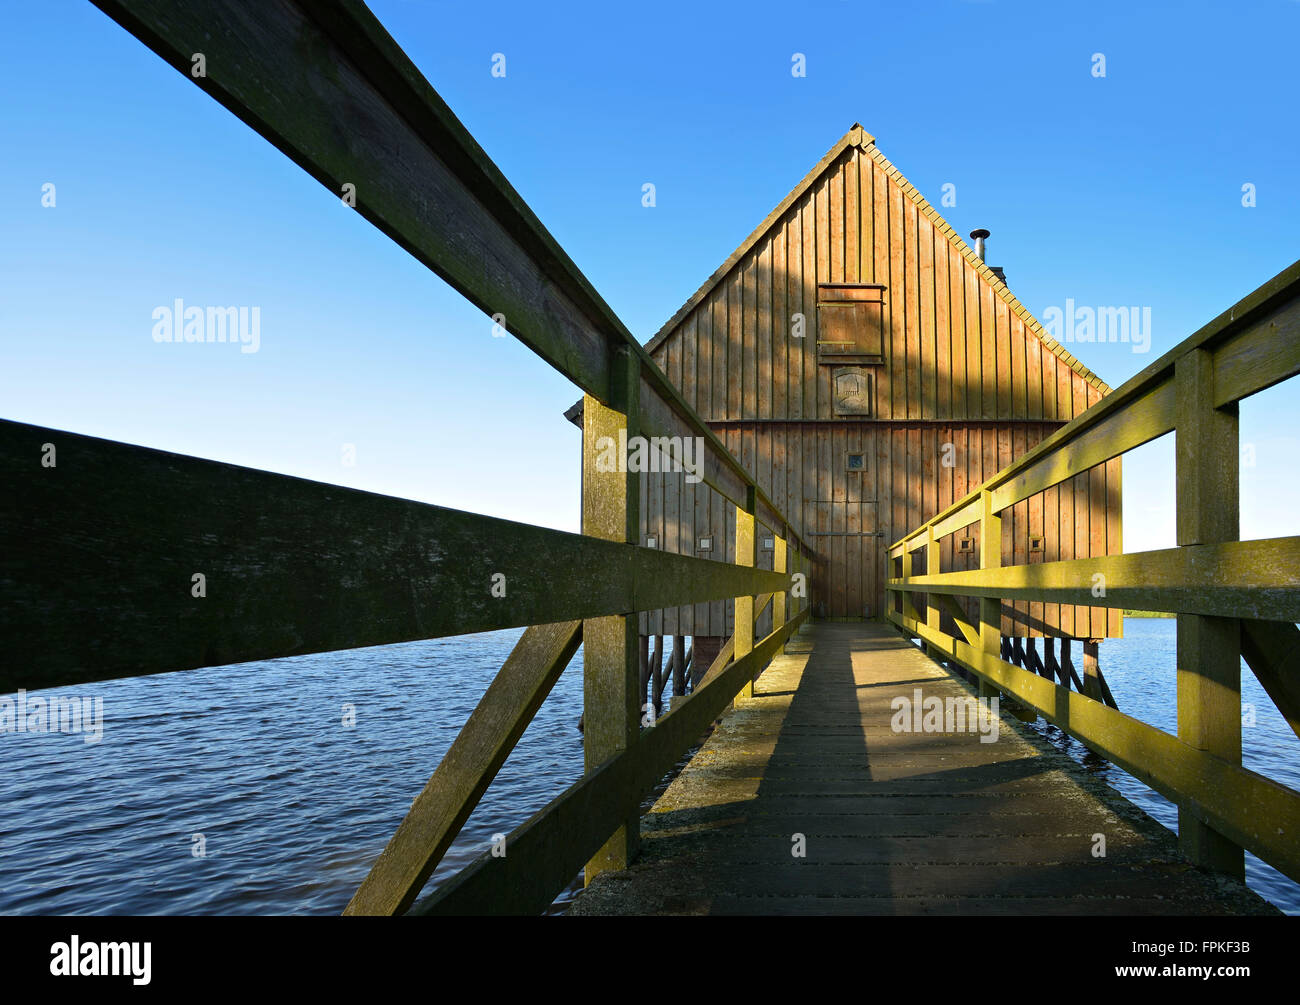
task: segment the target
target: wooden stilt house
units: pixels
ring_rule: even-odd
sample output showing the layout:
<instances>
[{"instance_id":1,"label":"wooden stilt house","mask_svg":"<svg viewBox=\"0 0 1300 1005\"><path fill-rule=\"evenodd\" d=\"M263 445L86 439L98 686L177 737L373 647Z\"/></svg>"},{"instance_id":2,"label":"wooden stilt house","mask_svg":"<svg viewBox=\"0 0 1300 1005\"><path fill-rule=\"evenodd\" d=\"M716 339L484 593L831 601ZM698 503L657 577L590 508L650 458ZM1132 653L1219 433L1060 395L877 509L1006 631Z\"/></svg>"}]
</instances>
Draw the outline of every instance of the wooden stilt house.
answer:
<instances>
[{"instance_id":1,"label":"wooden stilt house","mask_svg":"<svg viewBox=\"0 0 1300 1005\"><path fill-rule=\"evenodd\" d=\"M1107 385L1051 337L1009 289L999 269L991 269L882 154L871 135L855 124L646 345L672 383L820 553L811 591L814 615L825 618L874 618L883 612L887 545L961 497L1109 392ZM1002 562L1005 566L1121 552L1120 460L1116 459L1023 502L1003 516ZM732 558L733 510L703 484L692 485L677 472L642 477L642 543L677 552ZM1023 602L1004 606L1003 635L1101 639L1122 633L1118 610ZM731 635L732 604L714 603L644 614L642 632L721 640ZM978 526L942 542L941 571L976 568ZM772 555L760 527L760 563L770 568Z\"/></svg>"}]
</instances>

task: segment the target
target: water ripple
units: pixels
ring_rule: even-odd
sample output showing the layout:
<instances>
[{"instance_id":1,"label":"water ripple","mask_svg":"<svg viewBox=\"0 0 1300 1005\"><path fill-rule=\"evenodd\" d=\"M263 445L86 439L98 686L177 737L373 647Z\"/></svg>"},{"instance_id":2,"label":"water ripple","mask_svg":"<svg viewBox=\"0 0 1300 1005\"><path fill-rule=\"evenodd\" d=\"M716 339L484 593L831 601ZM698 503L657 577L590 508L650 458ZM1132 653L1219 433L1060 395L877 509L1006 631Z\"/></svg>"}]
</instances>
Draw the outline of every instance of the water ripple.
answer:
<instances>
[{"instance_id":1,"label":"water ripple","mask_svg":"<svg viewBox=\"0 0 1300 1005\"><path fill-rule=\"evenodd\" d=\"M521 634L511 631L184 672L41 692L104 698L102 742L87 745L79 735L0 733L0 913L84 914L337 914L344 907ZM486 850L493 834L515 828L580 776L584 757L576 724L582 691L580 653L556 686L433 878L436 883ZM355 709L355 727L344 728L345 704Z\"/></svg>"}]
</instances>

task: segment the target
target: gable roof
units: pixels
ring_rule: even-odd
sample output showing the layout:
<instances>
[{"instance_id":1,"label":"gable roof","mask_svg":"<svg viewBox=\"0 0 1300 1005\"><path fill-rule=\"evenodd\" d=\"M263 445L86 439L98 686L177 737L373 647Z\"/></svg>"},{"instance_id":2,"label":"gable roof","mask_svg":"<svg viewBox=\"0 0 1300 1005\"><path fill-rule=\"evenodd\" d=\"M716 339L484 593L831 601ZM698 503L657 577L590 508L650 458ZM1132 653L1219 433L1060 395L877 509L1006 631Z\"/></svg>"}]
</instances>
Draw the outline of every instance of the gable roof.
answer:
<instances>
[{"instance_id":1,"label":"gable roof","mask_svg":"<svg viewBox=\"0 0 1300 1005\"><path fill-rule=\"evenodd\" d=\"M644 346L651 353L666 340L688 314L714 290L731 271L846 150L856 146L871 158L948 240L990 285L994 292L1046 347L1086 381L1104 394L1110 392L1110 387L1047 333L1038 320L1013 295L1003 280L996 275L901 173L877 148L874 137L856 122L817 163L799 183Z\"/></svg>"}]
</instances>

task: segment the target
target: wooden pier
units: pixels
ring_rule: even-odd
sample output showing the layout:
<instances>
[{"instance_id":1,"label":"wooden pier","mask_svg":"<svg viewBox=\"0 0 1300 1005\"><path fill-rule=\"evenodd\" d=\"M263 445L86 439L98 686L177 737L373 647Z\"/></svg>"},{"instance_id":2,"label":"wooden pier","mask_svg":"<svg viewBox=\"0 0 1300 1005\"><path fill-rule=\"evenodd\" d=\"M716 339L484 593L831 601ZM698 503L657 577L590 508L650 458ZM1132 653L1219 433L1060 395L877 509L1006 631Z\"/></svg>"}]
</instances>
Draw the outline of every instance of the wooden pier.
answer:
<instances>
[{"instance_id":1,"label":"wooden pier","mask_svg":"<svg viewBox=\"0 0 1300 1005\"><path fill-rule=\"evenodd\" d=\"M753 699L739 702L641 822L641 857L628 871L601 875L585 890L569 913L578 915L633 914L1272 914L1276 911L1240 884L1194 868L1179 854L1174 836L1010 715L1001 717L996 742L982 742L978 732L896 732L894 701L915 695L970 701L972 690L885 625L823 622L799 633L757 682Z\"/></svg>"},{"instance_id":2,"label":"wooden pier","mask_svg":"<svg viewBox=\"0 0 1300 1005\"><path fill-rule=\"evenodd\" d=\"M887 322L878 282L849 287L828 265L850 242L834 225L803 247L804 291L786 303L809 327L781 350L807 377L808 403L823 402L846 347L842 326L870 322L853 357L873 374L838 374L836 409L810 425L838 423L832 435L806 432L799 464L701 411L606 303L371 12L357 0L94 0L99 8L327 188L491 317L582 391L582 533L563 532L0 419L0 690L36 689L517 627L522 637L422 791L365 793L409 810L344 914L542 914L581 873L589 885L578 913L1260 912L1268 908L1242 885L1245 850L1300 880L1300 794L1241 765L1241 659L1300 733L1300 537L1239 541L1237 411L1240 400L1300 374L1300 262L1286 269L1112 392L1103 385L1048 414L1019 379L1037 325L932 210L921 229L946 241L954 276L966 275L967 332L1012 332L949 370L941 386L1015 424L1019 403L1044 420L1032 436L969 418L970 462L960 481L949 476L927 392L886 420L865 410L882 374L916 375L913 335L943 354L934 316L892 299ZM425 885L579 646L583 652L584 776L467 867L429 892ZM1096 660L1118 607L1178 614L1177 736L1116 709ZM1123 554L1110 495L1123 453L1170 432L1177 438L1177 548ZM1178 842L1013 722L1009 705L1053 723L1179 805ZM694 610L693 687L664 710L644 699L648 678L662 691L661 650L645 671L644 637L665 634L663 612ZM897 728L895 698L972 696L1001 710L996 742L957 729ZM666 459L697 443L690 493L602 459L605 444L636 441ZM853 130L840 168L872 166L892 236L909 192ZM850 583L848 612L869 596L875 622L813 623L811 597ZM875 502L841 490L873 457L893 457ZM644 820L641 804L721 719L721 724ZM1057 369L1062 393L1083 373L1055 349L1029 357ZM743 282L725 297L729 319L749 316L755 288ZM1050 638L1085 643L1082 679ZM738 359L755 347L740 321L727 329ZM813 233L827 205L816 195L801 225ZM873 225L882 268L896 245ZM685 648L675 638L674 677L686 680ZM819 308L833 335L818 352ZM894 512L891 537L868 515ZM680 534L686 499L696 521Z\"/></svg>"}]
</instances>

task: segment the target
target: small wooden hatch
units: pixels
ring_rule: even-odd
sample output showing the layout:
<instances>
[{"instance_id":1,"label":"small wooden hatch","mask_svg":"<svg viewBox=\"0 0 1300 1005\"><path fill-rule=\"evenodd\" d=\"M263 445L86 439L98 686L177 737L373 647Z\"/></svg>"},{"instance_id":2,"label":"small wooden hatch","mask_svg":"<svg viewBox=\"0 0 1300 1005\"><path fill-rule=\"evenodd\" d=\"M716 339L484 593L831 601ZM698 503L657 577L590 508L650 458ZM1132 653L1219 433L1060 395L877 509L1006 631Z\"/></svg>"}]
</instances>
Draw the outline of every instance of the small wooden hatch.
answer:
<instances>
[{"instance_id":1,"label":"small wooden hatch","mask_svg":"<svg viewBox=\"0 0 1300 1005\"><path fill-rule=\"evenodd\" d=\"M856 363L861 364L884 364L884 294L886 286L878 284L818 284L817 291L818 330L817 351L819 363L828 364Z\"/></svg>"}]
</instances>

